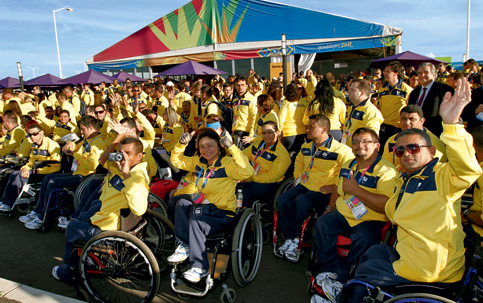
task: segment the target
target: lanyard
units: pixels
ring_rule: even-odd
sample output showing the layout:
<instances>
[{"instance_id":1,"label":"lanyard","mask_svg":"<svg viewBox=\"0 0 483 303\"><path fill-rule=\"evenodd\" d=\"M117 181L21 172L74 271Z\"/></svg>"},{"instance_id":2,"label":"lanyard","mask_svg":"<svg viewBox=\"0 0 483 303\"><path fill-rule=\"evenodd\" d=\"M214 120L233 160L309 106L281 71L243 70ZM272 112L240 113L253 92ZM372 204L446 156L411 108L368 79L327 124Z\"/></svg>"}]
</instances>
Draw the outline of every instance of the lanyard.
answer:
<instances>
[{"instance_id":1,"label":"lanyard","mask_svg":"<svg viewBox=\"0 0 483 303\"><path fill-rule=\"evenodd\" d=\"M262 152L261 149L265 146L265 142L262 143L262 144L257 151L257 152L253 160L252 161L252 165L255 164L257 158L263 154L265 152L272 147L273 147L273 145L269 147L266 147Z\"/></svg>"},{"instance_id":2,"label":"lanyard","mask_svg":"<svg viewBox=\"0 0 483 303\"><path fill-rule=\"evenodd\" d=\"M309 169L307 170L311 170L311 169L313 165L315 156L317 149L315 147L315 142L313 142L312 150L312 154L311 161L309 165ZM324 147L330 139L330 137L328 138L322 143L321 147Z\"/></svg>"},{"instance_id":3,"label":"lanyard","mask_svg":"<svg viewBox=\"0 0 483 303\"><path fill-rule=\"evenodd\" d=\"M209 178L215 169L215 167L213 167L209 172L206 177L202 185L200 192L204 189ZM198 175L196 181L195 186L197 189L197 185L200 178L203 174L204 170L203 168Z\"/></svg>"},{"instance_id":4,"label":"lanyard","mask_svg":"<svg viewBox=\"0 0 483 303\"><path fill-rule=\"evenodd\" d=\"M97 140L97 139L101 138L101 136L97 136L94 138L89 142L88 143L87 139L84 139L84 143L83 144L84 148L83 155L86 152L90 152L90 147L93 141ZM87 150L89 147L89 151Z\"/></svg>"},{"instance_id":5,"label":"lanyard","mask_svg":"<svg viewBox=\"0 0 483 303\"><path fill-rule=\"evenodd\" d=\"M362 179L365 174L373 165L371 165L367 167L363 170L363 172L357 181L357 182L360 186L360 183ZM357 163L357 160L354 160L353 164L349 167L350 171ZM375 163L377 160L374 162ZM355 177L355 174L354 175Z\"/></svg>"}]
</instances>

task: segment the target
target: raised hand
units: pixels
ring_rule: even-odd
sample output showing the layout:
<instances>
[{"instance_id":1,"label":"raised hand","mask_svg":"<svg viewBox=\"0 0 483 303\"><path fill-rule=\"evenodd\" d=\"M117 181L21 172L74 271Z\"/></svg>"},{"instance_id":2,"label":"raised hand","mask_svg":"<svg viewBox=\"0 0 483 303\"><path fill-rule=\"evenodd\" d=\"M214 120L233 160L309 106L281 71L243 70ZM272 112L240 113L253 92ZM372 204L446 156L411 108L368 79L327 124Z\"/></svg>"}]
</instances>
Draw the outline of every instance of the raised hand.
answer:
<instances>
[{"instance_id":1,"label":"raised hand","mask_svg":"<svg viewBox=\"0 0 483 303\"><path fill-rule=\"evenodd\" d=\"M179 142L184 145L186 145L190 142L192 138L192 134L186 132L182 134L179 138Z\"/></svg>"},{"instance_id":2,"label":"raised hand","mask_svg":"<svg viewBox=\"0 0 483 303\"><path fill-rule=\"evenodd\" d=\"M471 101L471 89L470 85L465 78L457 80L457 86L453 95L449 91L445 95L443 101L440 106L440 110L439 112L442 119L445 124L454 124L458 122L462 111L467 104Z\"/></svg>"},{"instance_id":3,"label":"raised hand","mask_svg":"<svg viewBox=\"0 0 483 303\"><path fill-rule=\"evenodd\" d=\"M230 148L233 144L233 142L226 136L221 138L220 143L227 148Z\"/></svg>"}]
</instances>

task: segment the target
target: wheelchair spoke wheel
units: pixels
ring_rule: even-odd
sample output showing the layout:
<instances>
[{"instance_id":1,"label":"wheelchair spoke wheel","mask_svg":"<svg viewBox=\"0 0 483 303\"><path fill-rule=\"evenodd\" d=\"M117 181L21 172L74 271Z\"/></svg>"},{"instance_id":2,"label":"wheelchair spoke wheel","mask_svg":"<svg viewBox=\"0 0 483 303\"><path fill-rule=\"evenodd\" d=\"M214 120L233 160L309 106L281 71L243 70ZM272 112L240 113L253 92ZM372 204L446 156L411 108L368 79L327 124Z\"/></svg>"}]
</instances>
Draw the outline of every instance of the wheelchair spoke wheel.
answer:
<instances>
[{"instance_id":1,"label":"wheelchair spoke wheel","mask_svg":"<svg viewBox=\"0 0 483 303\"><path fill-rule=\"evenodd\" d=\"M82 252L79 265L81 281L86 289L92 297L101 302L150 302L157 293L160 282L160 278L159 269L155 257L149 249L141 240L127 233L115 231L106 231L95 236L86 244Z\"/></svg>"},{"instance_id":2,"label":"wheelchair spoke wheel","mask_svg":"<svg viewBox=\"0 0 483 303\"><path fill-rule=\"evenodd\" d=\"M141 237L142 242L150 249L157 259L160 272L162 272L169 269L169 265L166 260L168 256L175 252L176 247L174 231L174 226L167 218L154 211L149 210L142 216L147 220L147 224L143 229Z\"/></svg>"},{"instance_id":3,"label":"wheelchair spoke wheel","mask_svg":"<svg viewBox=\"0 0 483 303\"><path fill-rule=\"evenodd\" d=\"M418 302L425 303L456 303L456 302L443 297L431 294L417 293L410 293L408 294L404 294L396 296L386 301L383 302L388 303L410 303L408 302L414 303L420 303Z\"/></svg>"},{"instance_id":4,"label":"wheelchair spoke wheel","mask_svg":"<svg viewBox=\"0 0 483 303\"><path fill-rule=\"evenodd\" d=\"M277 201L279 197L279 196L287 191L292 188L295 182L294 178L292 177L285 179L280 186L277 191L274 198L274 204L273 206L274 210L278 210Z\"/></svg>"},{"instance_id":5,"label":"wheelchair spoke wheel","mask_svg":"<svg viewBox=\"0 0 483 303\"><path fill-rule=\"evenodd\" d=\"M233 271L233 276L238 286L244 287L254 280L257 274L261 261L263 241L261 222L255 212L251 209L246 209L242 214L235 229L233 238L231 259Z\"/></svg>"},{"instance_id":6,"label":"wheelchair spoke wheel","mask_svg":"<svg viewBox=\"0 0 483 303\"><path fill-rule=\"evenodd\" d=\"M167 206L163 199L157 196L157 195L150 192L148 196L148 202L149 208L154 211L167 218L168 218L168 213Z\"/></svg>"},{"instance_id":7,"label":"wheelchair spoke wheel","mask_svg":"<svg viewBox=\"0 0 483 303\"><path fill-rule=\"evenodd\" d=\"M104 179L105 175L106 174L94 174L86 177L81 181L74 194L74 207L76 210L79 206L82 195L89 182L93 180L100 180Z\"/></svg>"}]
</instances>

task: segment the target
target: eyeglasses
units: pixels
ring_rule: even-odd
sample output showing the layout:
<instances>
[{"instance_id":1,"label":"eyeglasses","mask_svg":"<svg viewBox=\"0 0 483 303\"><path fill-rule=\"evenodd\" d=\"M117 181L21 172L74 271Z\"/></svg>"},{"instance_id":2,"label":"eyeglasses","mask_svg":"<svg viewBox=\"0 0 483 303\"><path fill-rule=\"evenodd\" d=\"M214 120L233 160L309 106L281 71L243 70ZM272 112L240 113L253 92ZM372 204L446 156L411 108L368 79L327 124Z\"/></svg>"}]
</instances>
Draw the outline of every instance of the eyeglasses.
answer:
<instances>
[{"instance_id":1,"label":"eyeglasses","mask_svg":"<svg viewBox=\"0 0 483 303\"><path fill-rule=\"evenodd\" d=\"M146 107L139 107L139 110L142 111L146 109Z\"/></svg>"},{"instance_id":2,"label":"eyeglasses","mask_svg":"<svg viewBox=\"0 0 483 303\"><path fill-rule=\"evenodd\" d=\"M399 146L394 148L394 152L396 156L400 158L401 157L403 156L405 151L406 151L410 154L417 154L419 153L421 148L424 147L429 147L432 145L420 145L416 143L412 143L405 146Z\"/></svg>"},{"instance_id":3,"label":"eyeglasses","mask_svg":"<svg viewBox=\"0 0 483 303\"><path fill-rule=\"evenodd\" d=\"M31 138L40 134L41 131L39 131L35 133L30 133L27 135Z\"/></svg>"},{"instance_id":4,"label":"eyeglasses","mask_svg":"<svg viewBox=\"0 0 483 303\"><path fill-rule=\"evenodd\" d=\"M106 111L95 111L96 116L97 115L102 114Z\"/></svg>"},{"instance_id":5,"label":"eyeglasses","mask_svg":"<svg viewBox=\"0 0 483 303\"><path fill-rule=\"evenodd\" d=\"M352 145L357 145L361 144L366 145L372 143L374 143L374 141L370 140L353 140L352 143Z\"/></svg>"}]
</instances>

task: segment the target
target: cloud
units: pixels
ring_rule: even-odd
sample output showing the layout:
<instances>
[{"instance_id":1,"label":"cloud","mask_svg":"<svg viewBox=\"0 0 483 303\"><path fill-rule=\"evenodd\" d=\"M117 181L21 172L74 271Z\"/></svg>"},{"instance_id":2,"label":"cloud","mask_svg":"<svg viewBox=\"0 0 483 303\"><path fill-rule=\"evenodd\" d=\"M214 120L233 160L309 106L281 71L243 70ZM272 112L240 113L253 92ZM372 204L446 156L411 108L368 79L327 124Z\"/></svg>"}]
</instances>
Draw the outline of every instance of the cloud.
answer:
<instances>
[{"instance_id":1,"label":"cloud","mask_svg":"<svg viewBox=\"0 0 483 303\"><path fill-rule=\"evenodd\" d=\"M428 57L434 58L437 57L432 53L431 52L424 55Z\"/></svg>"}]
</instances>

